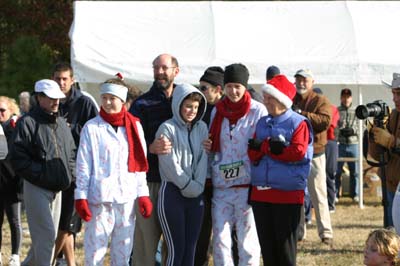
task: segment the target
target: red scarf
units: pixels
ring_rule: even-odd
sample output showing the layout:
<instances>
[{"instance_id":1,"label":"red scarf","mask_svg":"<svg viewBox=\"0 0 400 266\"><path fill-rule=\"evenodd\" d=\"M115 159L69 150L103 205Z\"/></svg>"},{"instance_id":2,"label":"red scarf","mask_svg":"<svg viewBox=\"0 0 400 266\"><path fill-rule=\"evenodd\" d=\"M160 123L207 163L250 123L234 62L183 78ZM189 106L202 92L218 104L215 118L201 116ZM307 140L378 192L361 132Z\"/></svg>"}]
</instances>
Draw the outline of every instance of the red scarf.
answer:
<instances>
[{"instance_id":1,"label":"red scarf","mask_svg":"<svg viewBox=\"0 0 400 266\"><path fill-rule=\"evenodd\" d=\"M100 115L105 121L109 123L113 126L121 126L126 128L126 131L129 149L128 160L128 172L148 172L148 164L141 142L136 125L139 119L132 115L126 110L124 105L119 113L111 114L105 112L102 106L100 110Z\"/></svg>"},{"instance_id":2,"label":"red scarf","mask_svg":"<svg viewBox=\"0 0 400 266\"><path fill-rule=\"evenodd\" d=\"M215 105L216 109L216 113L210 128L210 132L212 143L211 151L216 152L220 152L220 136L222 123L224 118L228 118L230 125L235 124L240 118L244 116L249 112L250 108L251 100L251 96L247 90L244 95L240 101L235 103L231 101L226 96Z\"/></svg>"}]
</instances>

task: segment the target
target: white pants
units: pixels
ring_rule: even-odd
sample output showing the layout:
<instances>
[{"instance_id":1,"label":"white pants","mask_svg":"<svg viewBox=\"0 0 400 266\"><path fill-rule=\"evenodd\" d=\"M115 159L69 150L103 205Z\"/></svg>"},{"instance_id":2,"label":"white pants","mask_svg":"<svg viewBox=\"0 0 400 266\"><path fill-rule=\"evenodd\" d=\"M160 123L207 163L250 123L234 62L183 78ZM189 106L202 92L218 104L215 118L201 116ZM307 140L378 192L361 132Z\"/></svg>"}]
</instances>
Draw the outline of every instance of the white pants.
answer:
<instances>
[{"instance_id":1,"label":"white pants","mask_svg":"<svg viewBox=\"0 0 400 266\"><path fill-rule=\"evenodd\" d=\"M85 250L85 266L96 266L103 265L107 249L109 239L111 238L110 250L111 266L128 266L133 244L135 220L134 199L129 202L124 204L108 203L97 205L88 204L92 214L92 218L85 226L84 246Z\"/></svg>"},{"instance_id":2,"label":"white pants","mask_svg":"<svg viewBox=\"0 0 400 266\"><path fill-rule=\"evenodd\" d=\"M247 204L248 198L248 188L231 188L227 189L214 189L212 202L213 254L214 265L233 266L232 249L232 239L231 232L235 228L238 240L239 266L258 266L260 263L260 249L253 212L251 206Z\"/></svg>"},{"instance_id":3,"label":"white pants","mask_svg":"<svg viewBox=\"0 0 400 266\"><path fill-rule=\"evenodd\" d=\"M313 158L311 164L311 170L308 179L308 189L313 207L315 211L318 233L320 238L333 238L333 233L330 216L327 197L326 172L326 158L324 153L323 155Z\"/></svg>"}]
</instances>

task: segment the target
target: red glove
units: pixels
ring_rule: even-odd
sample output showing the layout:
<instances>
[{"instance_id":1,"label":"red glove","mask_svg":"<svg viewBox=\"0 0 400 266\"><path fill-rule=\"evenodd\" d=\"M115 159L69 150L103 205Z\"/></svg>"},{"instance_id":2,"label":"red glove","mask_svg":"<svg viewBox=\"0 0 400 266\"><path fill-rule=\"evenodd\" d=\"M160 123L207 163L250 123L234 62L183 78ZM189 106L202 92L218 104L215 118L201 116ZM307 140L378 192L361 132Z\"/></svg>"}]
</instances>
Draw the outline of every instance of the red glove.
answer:
<instances>
[{"instance_id":1,"label":"red glove","mask_svg":"<svg viewBox=\"0 0 400 266\"><path fill-rule=\"evenodd\" d=\"M79 215L84 221L88 222L91 220L92 216L90 209L89 210L87 199L78 199L76 200L75 201L75 207Z\"/></svg>"},{"instance_id":2,"label":"red glove","mask_svg":"<svg viewBox=\"0 0 400 266\"><path fill-rule=\"evenodd\" d=\"M138 198L139 210L142 215L144 218L148 218L150 217L152 213L153 205L149 197L147 196L143 196Z\"/></svg>"}]
</instances>

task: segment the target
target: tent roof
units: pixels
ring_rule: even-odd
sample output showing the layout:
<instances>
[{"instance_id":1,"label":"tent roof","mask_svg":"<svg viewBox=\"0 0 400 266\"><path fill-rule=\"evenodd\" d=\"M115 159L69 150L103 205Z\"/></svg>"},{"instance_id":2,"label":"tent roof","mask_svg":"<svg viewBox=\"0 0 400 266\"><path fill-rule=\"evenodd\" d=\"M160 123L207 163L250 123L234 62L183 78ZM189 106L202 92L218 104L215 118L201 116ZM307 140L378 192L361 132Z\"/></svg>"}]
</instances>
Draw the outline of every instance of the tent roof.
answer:
<instances>
[{"instance_id":1,"label":"tent roof","mask_svg":"<svg viewBox=\"0 0 400 266\"><path fill-rule=\"evenodd\" d=\"M392 73L400 71L400 53L398 49L400 38L398 31L398 17L400 13L400 1L313 1L231 2L213 1L189 2L185 1L161 2L134 1L130 2L74 1L74 21L70 29L71 47L71 60L77 81L99 83L120 71L129 80L140 82L151 82L153 78L151 68L151 62L158 54L167 53L177 56L180 66L180 71L176 82L198 83L199 78L207 67L213 65L225 66L237 62L245 64L250 69L250 83L265 83L265 69L270 65L278 65L282 72L290 77L300 68L312 69L317 83L332 84L381 84L381 80L391 80Z\"/></svg>"}]
</instances>

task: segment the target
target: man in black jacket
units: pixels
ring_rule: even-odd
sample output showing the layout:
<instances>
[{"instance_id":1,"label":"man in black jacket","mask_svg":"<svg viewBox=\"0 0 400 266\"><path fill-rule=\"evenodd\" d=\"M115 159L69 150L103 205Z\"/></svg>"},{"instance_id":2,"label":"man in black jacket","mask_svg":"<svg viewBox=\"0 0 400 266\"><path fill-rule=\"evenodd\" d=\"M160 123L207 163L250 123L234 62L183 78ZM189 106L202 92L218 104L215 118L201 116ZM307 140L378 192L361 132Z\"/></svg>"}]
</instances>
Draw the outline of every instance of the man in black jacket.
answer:
<instances>
[{"instance_id":1,"label":"man in black jacket","mask_svg":"<svg viewBox=\"0 0 400 266\"><path fill-rule=\"evenodd\" d=\"M81 91L74 86L74 79L73 70L70 64L62 62L54 66L52 79L57 82L65 96L65 98L61 99L59 109L60 116L65 118L73 136L76 147L79 147L80 134L81 130L86 122L98 114L98 109L94 102L87 96L83 95ZM56 257L62 250L61 257L63 252L66 262L70 266L75 266L74 243L75 234L79 232L81 228L81 220L79 216L75 211L74 206L74 198L75 180L72 180L70 187L62 192L62 201L61 214L56 242L55 251Z\"/></svg>"},{"instance_id":2,"label":"man in black jacket","mask_svg":"<svg viewBox=\"0 0 400 266\"><path fill-rule=\"evenodd\" d=\"M61 191L69 187L73 173L76 148L71 132L65 120L58 116L59 100L65 97L56 81L44 79L35 83L35 94L38 105L18 121L13 138L14 144L11 151L11 161L17 174L24 178L24 201L32 243L27 257L21 265L51 265L55 239L59 221L61 205Z\"/></svg>"}]
</instances>

